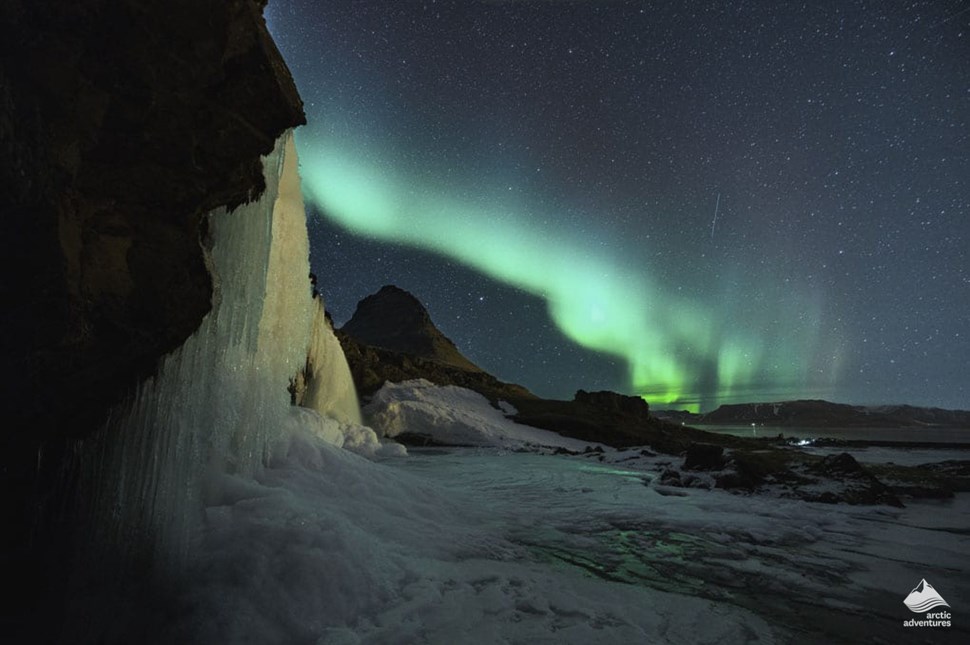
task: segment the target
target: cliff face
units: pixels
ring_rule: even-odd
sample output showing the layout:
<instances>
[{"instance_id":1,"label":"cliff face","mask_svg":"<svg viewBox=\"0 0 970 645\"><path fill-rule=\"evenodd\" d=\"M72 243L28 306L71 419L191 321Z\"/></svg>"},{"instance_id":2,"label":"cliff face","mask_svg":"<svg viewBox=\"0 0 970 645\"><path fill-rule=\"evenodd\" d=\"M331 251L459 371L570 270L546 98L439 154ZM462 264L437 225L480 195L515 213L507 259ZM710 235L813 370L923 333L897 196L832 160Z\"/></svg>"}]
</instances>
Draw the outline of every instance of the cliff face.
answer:
<instances>
[{"instance_id":1,"label":"cliff face","mask_svg":"<svg viewBox=\"0 0 970 645\"><path fill-rule=\"evenodd\" d=\"M260 161L283 131L304 122L301 100L261 16L265 0L177 0L157 3L134 0L5 0L0 6L0 234L3 371L6 419L0 437L0 500L5 510L3 538L5 577L17 591L17 600L3 609L3 621L16 632L20 624L41 642L43 629L54 630L71 527L58 507L71 484L72 439L89 435L102 424L108 410L155 370L159 358L182 344L211 308L212 286L206 263L205 213L224 205L231 209L256 197L264 188ZM29 618L31 607L42 607L41 619Z\"/></svg>"},{"instance_id":2,"label":"cliff face","mask_svg":"<svg viewBox=\"0 0 970 645\"><path fill-rule=\"evenodd\" d=\"M73 3L13 0L0 9L4 37L0 49L0 201L3 214L2 256L7 264L3 286L6 379L17 428L28 428L32 437L88 434L133 383L150 374L158 357L180 345L210 308L211 284L204 257L203 214L215 208L243 204L263 190L259 156L270 152L279 133L304 121L301 102L287 70L264 26L261 3L250 0L196 0L148 4L131 0Z\"/></svg>"}]
</instances>

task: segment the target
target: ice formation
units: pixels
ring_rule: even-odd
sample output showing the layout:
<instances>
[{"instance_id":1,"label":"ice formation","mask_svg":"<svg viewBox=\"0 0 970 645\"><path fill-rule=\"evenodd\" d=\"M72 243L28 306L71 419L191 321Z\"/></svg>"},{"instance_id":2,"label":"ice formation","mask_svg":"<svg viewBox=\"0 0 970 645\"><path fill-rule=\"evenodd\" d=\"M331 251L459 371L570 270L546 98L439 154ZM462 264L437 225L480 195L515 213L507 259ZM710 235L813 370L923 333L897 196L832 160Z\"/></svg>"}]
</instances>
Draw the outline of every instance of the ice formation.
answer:
<instances>
[{"instance_id":1,"label":"ice formation","mask_svg":"<svg viewBox=\"0 0 970 645\"><path fill-rule=\"evenodd\" d=\"M278 140L273 152L262 160L267 189L258 199L231 212L221 209L209 215L209 261L214 285L213 307L196 332L177 350L163 359L155 377L138 387L129 406L115 412L101 435L81 446L78 500L88 526L83 557L92 569L104 568L106 577L136 566L138 573L180 571L190 559L202 528L205 504L219 503L225 476L253 477L272 457L273 446L294 426L304 426L330 443L373 455L382 448L372 430L361 426L356 397L343 354L324 317L322 304L310 297L307 227L292 133L288 132ZM308 402L314 410L292 407L287 385L308 363L312 364Z\"/></svg>"},{"instance_id":2,"label":"ice formation","mask_svg":"<svg viewBox=\"0 0 970 645\"><path fill-rule=\"evenodd\" d=\"M309 371L303 405L346 424L362 424L360 408L356 392L344 353L325 315L323 304L319 303L314 317L311 342L308 357Z\"/></svg>"}]
</instances>

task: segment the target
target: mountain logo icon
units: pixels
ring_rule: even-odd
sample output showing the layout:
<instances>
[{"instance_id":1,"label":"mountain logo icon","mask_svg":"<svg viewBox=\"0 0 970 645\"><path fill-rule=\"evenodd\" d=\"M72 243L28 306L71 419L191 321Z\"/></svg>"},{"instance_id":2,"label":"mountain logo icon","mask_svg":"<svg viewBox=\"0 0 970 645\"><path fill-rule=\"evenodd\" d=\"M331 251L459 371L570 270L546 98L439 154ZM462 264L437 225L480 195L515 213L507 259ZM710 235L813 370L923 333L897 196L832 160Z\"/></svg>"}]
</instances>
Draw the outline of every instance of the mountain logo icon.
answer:
<instances>
[{"instance_id":1,"label":"mountain logo icon","mask_svg":"<svg viewBox=\"0 0 970 645\"><path fill-rule=\"evenodd\" d=\"M950 607L940 594L936 591L934 587L923 578L918 585L909 594L903 601L907 608L916 613L923 613L940 606Z\"/></svg>"}]
</instances>

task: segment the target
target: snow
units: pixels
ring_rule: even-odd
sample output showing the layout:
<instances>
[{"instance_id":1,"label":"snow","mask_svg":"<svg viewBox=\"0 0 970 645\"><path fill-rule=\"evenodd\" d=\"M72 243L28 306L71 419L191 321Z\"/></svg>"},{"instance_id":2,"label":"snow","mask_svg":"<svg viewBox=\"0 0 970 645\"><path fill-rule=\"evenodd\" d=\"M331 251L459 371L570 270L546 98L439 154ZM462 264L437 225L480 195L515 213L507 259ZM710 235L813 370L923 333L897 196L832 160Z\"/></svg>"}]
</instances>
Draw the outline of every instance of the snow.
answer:
<instances>
[{"instance_id":1,"label":"snow","mask_svg":"<svg viewBox=\"0 0 970 645\"><path fill-rule=\"evenodd\" d=\"M756 636L766 643L783 642L765 620L748 610L674 592L599 579L578 568L549 561L542 553L540 518L548 513L531 516L548 498L560 512L593 510L580 500L563 507L565 489L547 498L551 481L568 485L555 470L539 469L541 485L534 489L528 466L507 453L458 453L443 464L448 477L428 476L439 466L434 456L375 463L338 449L296 426L274 451L274 462L256 478L222 486L231 493L206 508L207 528L198 567L186 574L191 581L173 602L178 611L158 612L170 618L149 628L173 642L461 643L530 642L584 643L617 640L624 642L738 642ZM577 539L589 521L576 517ZM602 501L599 484L590 499ZM466 457L472 460L468 472L461 467ZM541 461L559 458L524 455ZM596 478L607 485L609 476Z\"/></svg>"},{"instance_id":2,"label":"snow","mask_svg":"<svg viewBox=\"0 0 970 645\"><path fill-rule=\"evenodd\" d=\"M186 575L189 580L158 632L173 640L198 642L437 643L555 642L762 643L895 641L902 620L911 617L901 600L924 577L955 607L965 606L970 594L970 538L956 530L970 525L970 496L960 495L955 501L907 508L833 506L696 489L678 489L678 498L661 494L651 473L610 461L631 457L634 451L570 457L480 448L415 451L407 458L375 463L334 447L295 423L275 448L271 466L254 478L235 478L225 497L209 504L200 564Z\"/></svg>"},{"instance_id":3,"label":"snow","mask_svg":"<svg viewBox=\"0 0 970 645\"><path fill-rule=\"evenodd\" d=\"M455 386L438 386L422 378L400 383L386 383L372 398L363 411L369 425L384 436L392 438L406 432L420 434L440 444L466 446L494 446L512 449L530 446L558 447L577 452L598 445L561 436L553 432L518 424L506 418L507 414L514 413L514 408L506 402L500 402L500 408L493 407L484 396L471 390Z\"/></svg>"}]
</instances>

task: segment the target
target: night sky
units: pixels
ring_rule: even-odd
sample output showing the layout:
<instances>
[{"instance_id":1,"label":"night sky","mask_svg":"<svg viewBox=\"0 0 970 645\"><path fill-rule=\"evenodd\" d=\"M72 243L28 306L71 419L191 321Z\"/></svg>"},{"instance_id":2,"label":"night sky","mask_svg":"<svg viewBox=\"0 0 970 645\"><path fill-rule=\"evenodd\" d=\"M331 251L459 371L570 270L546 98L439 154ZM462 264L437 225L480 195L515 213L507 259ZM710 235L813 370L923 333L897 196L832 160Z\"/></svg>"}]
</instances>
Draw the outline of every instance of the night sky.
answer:
<instances>
[{"instance_id":1,"label":"night sky","mask_svg":"<svg viewBox=\"0 0 970 645\"><path fill-rule=\"evenodd\" d=\"M568 398L579 388L642 394L655 407L709 409L728 402L816 398L859 404L906 403L970 409L970 4L965 1L901 2L653 2L272 0L267 11L270 28L296 79L310 123L297 132L304 188L310 206L312 263L337 324L347 321L359 299L389 282L409 290L425 303L436 323L474 362L503 379L521 383L541 395Z\"/></svg>"}]
</instances>

